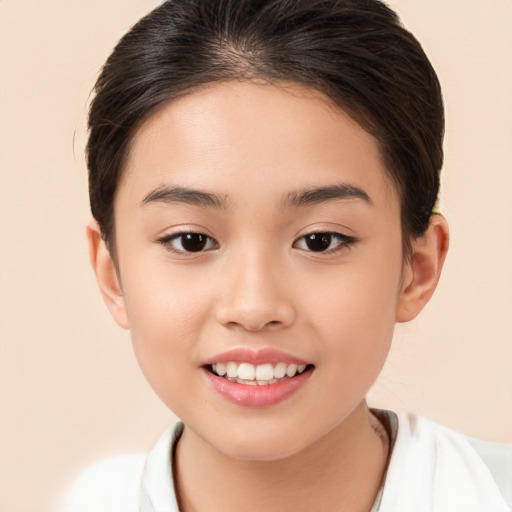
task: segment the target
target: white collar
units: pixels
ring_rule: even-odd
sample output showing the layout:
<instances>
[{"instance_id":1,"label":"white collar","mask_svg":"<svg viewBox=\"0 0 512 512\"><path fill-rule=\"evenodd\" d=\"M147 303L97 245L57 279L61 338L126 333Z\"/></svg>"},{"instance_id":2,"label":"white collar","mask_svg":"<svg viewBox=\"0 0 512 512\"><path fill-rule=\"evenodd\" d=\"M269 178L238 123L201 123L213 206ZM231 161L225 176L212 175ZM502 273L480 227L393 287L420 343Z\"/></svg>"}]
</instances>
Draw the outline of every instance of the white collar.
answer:
<instances>
[{"instance_id":1,"label":"white collar","mask_svg":"<svg viewBox=\"0 0 512 512\"><path fill-rule=\"evenodd\" d=\"M398 416L398 432L396 432L396 415L388 411L377 411L378 416L388 416L393 426L391 440L392 453L383 487L371 512L510 512L487 467L463 436L414 414L404 413ZM139 512L179 512L174 486L172 463L176 444L183 432L184 424L180 422L165 432L148 456L142 477Z\"/></svg>"}]
</instances>

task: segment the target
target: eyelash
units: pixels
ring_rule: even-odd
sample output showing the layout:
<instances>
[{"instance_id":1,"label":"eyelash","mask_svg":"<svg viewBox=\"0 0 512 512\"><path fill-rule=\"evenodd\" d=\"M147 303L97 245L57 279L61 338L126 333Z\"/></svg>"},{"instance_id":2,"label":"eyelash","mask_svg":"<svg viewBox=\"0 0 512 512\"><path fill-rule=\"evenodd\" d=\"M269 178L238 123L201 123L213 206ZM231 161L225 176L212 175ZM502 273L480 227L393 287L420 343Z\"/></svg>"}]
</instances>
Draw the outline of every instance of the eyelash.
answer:
<instances>
[{"instance_id":1,"label":"eyelash","mask_svg":"<svg viewBox=\"0 0 512 512\"><path fill-rule=\"evenodd\" d=\"M326 250L315 251L310 248L310 250L299 247L298 248L314 254L333 254L348 248L357 242L356 238L336 232L322 231L315 232L312 232L302 236L293 243L295 248L302 241L307 244L307 238L311 241L318 242L323 245L328 241L329 242ZM332 243L334 238L338 242L336 246L332 248L328 248ZM329 237L328 240L324 237Z\"/></svg>"},{"instance_id":2,"label":"eyelash","mask_svg":"<svg viewBox=\"0 0 512 512\"><path fill-rule=\"evenodd\" d=\"M186 232L180 232L160 238L157 241L170 251L174 253L183 254L194 254L218 248L218 243L211 237L202 233L193 231L188 231ZM195 251L186 249L183 245L183 243L188 235L189 238L189 242L192 237L200 238L195 242L199 242L200 246L199 250ZM178 240L181 240L182 249L173 248L173 242ZM213 244L215 247L205 247Z\"/></svg>"},{"instance_id":3,"label":"eyelash","mask_svg":"<svg viewBox=\"0 0 512 512\"><path fill-rule=\"evenodd\" d=\"M356 238L341 233L325 231L319 231L306 234L297 239L293 244L293 247L315 254L332 254L349 247L357 242ZM217 249L219 246L216 240L209 236L199 232L192 231L188 232L180 232L160 238L158 242L171 252L181 254L193 254L205 252ZM320 249L328 242L327 247L323 250L312 250L311 247L307 248L299 247L299 244L302 240L307 245L307 238L314 243L320 243ZM199 244L198 250L187 250L184 246L185 237L189 237L189 241L195 242ZM173 243L179 240L181 241L181 249L174 248ZM329 248L334 239L338 241L337 245L333 248ZM197 238L192 241L192 237Z\"/></svg>"}]
</instances>

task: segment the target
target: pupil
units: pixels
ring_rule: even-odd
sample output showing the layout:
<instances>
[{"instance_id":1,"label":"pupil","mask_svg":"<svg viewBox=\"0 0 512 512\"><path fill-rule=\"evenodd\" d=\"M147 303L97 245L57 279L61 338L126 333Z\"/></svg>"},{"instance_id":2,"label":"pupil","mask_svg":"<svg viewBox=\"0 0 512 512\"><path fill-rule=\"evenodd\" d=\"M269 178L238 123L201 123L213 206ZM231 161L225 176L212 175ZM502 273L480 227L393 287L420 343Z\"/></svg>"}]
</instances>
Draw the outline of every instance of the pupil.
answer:
<instances>
[{"instance_id":1,"label":"pupil","mask_svg":"<svg viewBox=\"0 0 512 512\"><path fill-rule=\"evenodd\" d=\"M182 245L185 250L191 252L196 252L200 251L205 247L206 243L206 236L196 233L189 233L182 236Z\"/></svg>"},{"instance_id":2,"label":"pupil","mask_svg":"<svg viewBox=\"0 0 512 512\"><path fill-rule=\"evenodd\" d=\"M306 239L306 244L311 251L319 252L324 251L330 246L331 242L331 235L326 233L318 233L309 235Z\"/></svg>"}]
</instances>

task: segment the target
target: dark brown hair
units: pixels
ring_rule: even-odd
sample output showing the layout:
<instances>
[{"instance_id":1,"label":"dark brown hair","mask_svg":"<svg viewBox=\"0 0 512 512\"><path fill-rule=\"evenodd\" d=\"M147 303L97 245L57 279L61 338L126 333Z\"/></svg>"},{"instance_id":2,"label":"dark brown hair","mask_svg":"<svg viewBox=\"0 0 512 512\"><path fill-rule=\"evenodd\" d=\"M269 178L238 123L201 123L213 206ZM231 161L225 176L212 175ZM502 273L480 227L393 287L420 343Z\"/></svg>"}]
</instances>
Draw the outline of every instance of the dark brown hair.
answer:
<instances>
[{"instance_id":1,"label":"dark brown hair","mask_svg":"<svg viewBox=\"0 0 512 512\"><path fill-rule=\"evenodd\" d=\"M140 123L164 105L200 86L219 81L256 79L271 82L290 81L315 88L325 94L378 140L386 169L400 193L402 231L406 252L411 239L424 233L437 198L443 157L444 112L440 87L436 74L418 41L401 24L396 14L379 0L168 0L140 20L119 42L103 67L94 89L95 95L90 108L87 152L91 209L110 250L114 253L114 199L116 188L130 149L130 143Z\"/></svg>"}]
</instances>

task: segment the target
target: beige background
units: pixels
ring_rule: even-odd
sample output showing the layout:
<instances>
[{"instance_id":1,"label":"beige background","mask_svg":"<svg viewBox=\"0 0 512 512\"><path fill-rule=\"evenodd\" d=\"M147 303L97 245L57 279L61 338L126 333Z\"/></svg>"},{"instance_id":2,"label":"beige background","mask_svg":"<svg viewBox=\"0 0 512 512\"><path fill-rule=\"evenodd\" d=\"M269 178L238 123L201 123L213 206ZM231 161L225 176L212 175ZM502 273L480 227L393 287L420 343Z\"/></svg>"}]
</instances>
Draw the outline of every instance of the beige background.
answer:
<instances>
[{"instance_id":1,"label":"beige background","mask_svg":"<svg viewBox=\"0 0 512 512\"><path fill-rule=\"evenodd\" d=\"M88 263L84 227L89 215L83 154L86 101L97 71L121 33L158 2L147 0L0 0L0 232L0 512L40 512L53 510L64 490L82 468L108 455L146 451L174 418L146 385L133 359L128 334L115 326L102 303ZM512 0L398 0L390 1L423 43L443 82L447 109L446 157L442 209L450 221L452 236L451 248L440 290L419 320L399 327L390 359L372 395L372 405L413 410L473 436L512 443Z\"/></svg>"}]
</instances>

